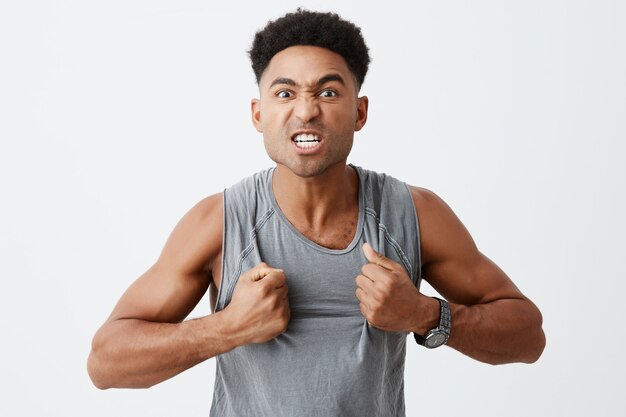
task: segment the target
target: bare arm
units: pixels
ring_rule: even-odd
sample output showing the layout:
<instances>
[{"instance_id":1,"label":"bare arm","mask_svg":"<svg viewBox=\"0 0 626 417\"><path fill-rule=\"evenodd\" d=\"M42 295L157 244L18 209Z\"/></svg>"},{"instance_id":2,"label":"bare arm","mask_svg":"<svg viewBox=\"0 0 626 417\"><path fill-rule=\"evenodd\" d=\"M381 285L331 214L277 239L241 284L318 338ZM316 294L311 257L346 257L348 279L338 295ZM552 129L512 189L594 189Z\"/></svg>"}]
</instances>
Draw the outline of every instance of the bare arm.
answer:
<instances>
[{"instance_id":1,"label":"bare arm","mask_svg":"<svg viewBox=\"0 0 626 417\"><path fill-rule=\"evenodd\" d=\"M412 195L419 214L424 278L449 302L452 316L452 326L448 345L475 359L492 364L515 362L535 362L542 353L545 343L541 314L535 305L521 293L501 269L480 252L466 229L448 206L438 197L426 189L412 188ZM368 243L362 248L368 261L362 268L356 279L357 286L356 295L360 302L361 312L371 325L386 331L406 331L424 335L439 324L440 307L437 301L420 293L402 265L374 251Z\"/></svg>"},{"instance_id":2,"label":"bare arm","mask_svg":"<svg viewBox=\"0 0 626 417\"><path fill-rule=\"evenodd\" d=\"M262 343L275 337L286 330L290 315L287 293L286 278L282 270L275 269L262 262L239 276L229 305L221 311L195 320L183 321L202 297L211 283L211 269L221 254L223 219L223 196L218 194L207 198L192 208L177 225L167 242L156 264L131 285L119 301L111 315L94 337L88 363L90 377L96 386L103 389L113 387L148 387L167 379L207 359L249 343Z\"/></svg>"},{"instance_id":3,"label":"bare arm","mask_svg":"<svg viewBox=\"0 0 626 417\"><path fill-rule=\"evenodd\" d=\"M412 188L412 193L420 218L420 231L422 239L423 273L425 279L450 302L452 317L452 330L448 345L469 356L481 361L493 364L513 362L534 362L540 357L545 345L545 338L542 328L542 316L537 307L523 295L504 272L494 263L479 251L469 233L451 209L435 193L419 188ZM419 335L436 326L438 303L434 303L435 320L423 321L417 325ZM424 313L422 317L432 317L433 302L427 304L431 314Z\"/></svg>"},{"instance_id":4,"label":"bare arm","mask_svg":"<svg viewBox=\"0 0 626 417\"><path fill-rule=\"evenodd\" d=\"M207 264L221 252L222 210L222 195L214 195L200 202L184 216L173 231L156 263L130 286L121 298L108 319L95 335L88 363L88 370L94 384L99 388L120 387L147 387L169 378L217 354L228 351L234 347L219 313L191 321L183 321L203 296L212 281Z\"/></svg>"}]
</instances>

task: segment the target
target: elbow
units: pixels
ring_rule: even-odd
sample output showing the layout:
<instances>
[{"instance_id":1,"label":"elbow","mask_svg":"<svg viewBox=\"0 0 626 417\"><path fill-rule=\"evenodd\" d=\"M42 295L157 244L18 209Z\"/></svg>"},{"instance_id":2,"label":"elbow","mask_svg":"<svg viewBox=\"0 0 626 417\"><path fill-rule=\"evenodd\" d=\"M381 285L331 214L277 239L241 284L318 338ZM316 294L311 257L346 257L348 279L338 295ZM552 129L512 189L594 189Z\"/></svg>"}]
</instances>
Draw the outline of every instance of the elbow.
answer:
<instances>
[{"instance_id":1,"label":"elbow","mask_svg":"<svg viewBox=\"0 0 626 417\"><path fill-rule=\"evenodd\" d=\"M92 382L95 387L101 390L105 390L112 387L112 385L108 383L101 370L102 367L96 353L92 350L88 358L87 363L87 371L90 378Z\"/></svg>"},{"instance_id":2,"label":"elbow","mask_svg":"<svg viewBox=\"0 0 626 417\"><path fill-rule=\"evenodd\" d=\"M537 362L541 356L545 348L546 342L546 338L544 333L541 327L539 327L536 332L535 336L532 340L529 348L527 351L527 356L523 362L530 364Z\"/></svg>"},{"instance_id":3,"label":"elbow","mask_svg":"<svg viewBox=\"0 0 626 417\"><path fill-rule=\"evenodd\" d=\"M87 372L94 386L101 390L106 390L115 386L109 376L110 372L110 363L111 365L110 355L107 355L107 347L108 345L102 331L101 330L96 333L93 339L90 353L87 360Z\"/></svg>"},{"instance_id":4,"label":"elbow","mask_svg":"<svg viewBox=\"0 0 626 417\"><path fill-rule=\"evenodd\" d=\"M521 361L529 364L537 362L544 350L546 345L546 337L542 327L543 322L543 318L541 313L537 307L533 305L534 311L529 321L531 325L528 331L529 337L526 352L526 357Z\"/></svg>"},{"instance_id":5,"label":"elbow","mask_svg":"<svg viewBox=\"0 0 626 417\"><path fill-rule=\"evenodd\" d=\"M484 358L476 358L476 359L493 366L515 363L519 363L532 364L538 361L544 351L545 345L545 336L542 330L540 328L536 336L526 341L522 350L519 345L508 352L500 355L496 355Z\"/></svg>"},{"instance_id":6,"label":"elbow","mask_svg":"<svg viewBox=\"0 0 626 417\"><path fill-rule=\"evenodd\" d=\"M112 388L149 388L157 383L150 380L146 380L144 372L133 370L132 362L135 362L127 348L119 343L119 338L114 329L110 326L105 325L99 329L92 340L91 349L87 362L87 372L94 386L101 390L106 390Z\"/></svg>"},{"instance_id":7,"label":"elbow","mask_svg":"<svg viewBox=\"0 0 626 417\"><path fill-rule=\"evenodd\" d=\"M500 355L494 355L483 361L491 365L499 365L513 363L522 363L531 364L537 362L541 356L546 346L546 339L545 334L542 328L543 319L539 310L533 305L532 311L523 316L523 322L526 324L518 329L518 334L512 339L516 341L507 347L507 351Z\"/></svg>"},{"instance_id":8,"label":"elbow","mask_svg":"<svg viewBox=\"0 0 626 417\"><path fill-rule=\"evenodd\" d=\"M92 349L87 361L87 372L94 386L100 390L107 390L111 388L149 388L155 385L154 383L133 380L126 377L121 374L119 369L115 369L115 360L105 354L99 349Z\"/></svg>"}]
</instances>

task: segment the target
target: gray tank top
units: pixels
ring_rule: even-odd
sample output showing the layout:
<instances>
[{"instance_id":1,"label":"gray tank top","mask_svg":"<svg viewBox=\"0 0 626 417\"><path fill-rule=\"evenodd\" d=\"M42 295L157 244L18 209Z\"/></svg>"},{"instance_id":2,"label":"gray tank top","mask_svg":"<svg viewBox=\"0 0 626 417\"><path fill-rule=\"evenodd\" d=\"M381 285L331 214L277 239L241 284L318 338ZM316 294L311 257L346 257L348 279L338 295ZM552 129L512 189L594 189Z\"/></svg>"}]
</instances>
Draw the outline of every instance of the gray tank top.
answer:
<instances>
[{"instance_id":1,"label":"gray tank top","mask_svg":"<svg viewBox=\"0 0 626 417\"><path fill-rule=\"evenodd\" d=\"M407 185L385 174L379 174L352 165L359 177L359 209L357 229L353 240L346 249L337 250L329 249L312 242L291 225L277 204L272 189L273 168L256 173L224 191L224 221L222 277L216 305L216 312L228 305L240 274L263 261L274 267L283 269L287 278L291 317L286 332L267 342L242 346L216 357L216 371L214 392L210 415L214 417L322 417L405 416L404 367L407 332L383 332L370 325L360 313L355 280L366 260L360 247L367 241L378 251L403 265L416 286L419 286L421 270L419 232L417 214Z\"/></svg>"}]
</instances>

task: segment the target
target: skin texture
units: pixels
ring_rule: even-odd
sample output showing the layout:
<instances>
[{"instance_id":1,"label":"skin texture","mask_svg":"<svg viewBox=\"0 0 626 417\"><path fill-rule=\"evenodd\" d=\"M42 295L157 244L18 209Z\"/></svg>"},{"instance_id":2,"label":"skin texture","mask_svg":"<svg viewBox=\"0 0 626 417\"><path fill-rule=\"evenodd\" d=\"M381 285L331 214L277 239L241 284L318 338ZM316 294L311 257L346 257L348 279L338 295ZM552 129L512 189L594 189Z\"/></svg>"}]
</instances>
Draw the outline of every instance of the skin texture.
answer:
<instances>
[{"instance_id":1,"label":"skin texture","mask_svg":"<svg viewBox=\"0 0 626 417\"><path fill-rule=\"evenodd\" d=\"M309 46L299 46L285 49L274 56L261 79L260 86L261 96L260 100L252 100L252 121L257 130L263 134L266 151L272 160L284 171L284 166L298 176L308 178L321 175L333 165L337 165L346 160L352 147L354 132L360 130L366 122L368 98L364 97L357 98L356 81L341 56L321 48ZM300 131L315 133L322 140L320 153L313 158L298 155L291 144L292 135ZM313 67L319 68L316 72Z\"/></svg>"},{"instance_id":2,"label":"skin texture","mask_svg":"<svg viewBox=\"0 0 626 417\"><path fill-rule=\"evenodd\" d=\"M519 362L532 363L538 359L545 347L545 337L541 327L542 317L536 306L521 293L501 269L478 250L471 236L449 207L435 194L423 188L411 187L413 198L420 217L420 230L422 241L423 278L449 302L452 316L452 330L447 345L475 359L492 364ZM356 279L357 285L356 295L360 302L362 313L373 326L386 330L407 330L423 335L438 324L440 307L438 301L417 292L403 266L375 252L366 244L363 249L369 263L363 266L361 273Z\"/></svg>"},{"instance_id":3,"label":"skin texture","mask_svg":"<svg viewBox=\"0 0 626 417\"><path fill-rule=\"evenodd\" d=\"M127 289L106 321L94 336L87 368L94 384L101 389L113 387L148 387L167 379L205 360L243 345L268 341L286 330L290 315L286 278L279 265L260 264L242 274L236 286L231 303L223 310L194 320L183 321L210 287L212 307L220 284L223 206L222 194L215 194L199 202L176 225L156 262ZM356 173L346 163L356 132L367 122L368 98L359 96L356 82L342 57L325 49L307 46L295 46L276 54L261 78L259 99L251 100L252 123L263 136L265 148L277 167L274 173L273 190L281 210L299 231L318 244L335 249L345 248L354 238L358 213L358 185ZM541 314L534 304L523 295L500 268L479 252L467 230L444 201L429 190L411 186L412 196L419 214L424 278L451 304L452 330L448 345L469 356L486 363L532 362L538 359L545 345ZM362 314L372 325L384 330L408 331L423 334L438 324L439 302L418 292L402 266L378 254L367 244L362 249L368 261L355 279ZM293 143L292 136L300 132L316 134L321 140L314 152L302 153Z\"/></svg>"}]
</instances>

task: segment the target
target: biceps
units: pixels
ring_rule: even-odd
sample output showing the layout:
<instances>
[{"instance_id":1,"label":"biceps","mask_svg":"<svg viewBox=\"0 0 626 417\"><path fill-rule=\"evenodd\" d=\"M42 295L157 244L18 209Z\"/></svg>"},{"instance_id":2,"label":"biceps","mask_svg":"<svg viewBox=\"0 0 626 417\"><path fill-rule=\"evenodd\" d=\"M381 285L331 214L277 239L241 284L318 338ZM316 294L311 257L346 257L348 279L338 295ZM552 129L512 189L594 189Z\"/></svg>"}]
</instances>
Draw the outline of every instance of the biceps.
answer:
<instances>
[{"instance_id":1,"label":"biceps","mask_svg":"<svg viewBox=\"0 0 626 417\"><path fill-rule=\"evenodd\" d=\"M525 298L502 269L482 253L477 251L474 256L464 259L453 259L432 264L425 271L425 278L431 286L447 299L454 303L468 305L487 303L495 300L516 298L521 299Z\"/></svg>"},{"instance_id":2,"label":"biceps","mask_svg":"<svg viewBox=\"0 0 626 417\"><path fill-rule=\"evenodd\" d=\"M210 283L210 278L206 272L186 275L160 267L157 263L147 271L129 287L119 301L108 321L127 318L132 318L158 322L180 322L190 313L204 295Z\"/></svg>"}]
</instances>

